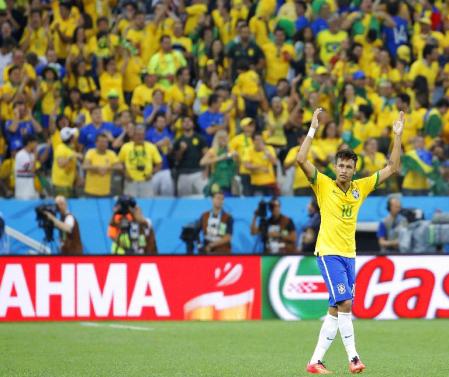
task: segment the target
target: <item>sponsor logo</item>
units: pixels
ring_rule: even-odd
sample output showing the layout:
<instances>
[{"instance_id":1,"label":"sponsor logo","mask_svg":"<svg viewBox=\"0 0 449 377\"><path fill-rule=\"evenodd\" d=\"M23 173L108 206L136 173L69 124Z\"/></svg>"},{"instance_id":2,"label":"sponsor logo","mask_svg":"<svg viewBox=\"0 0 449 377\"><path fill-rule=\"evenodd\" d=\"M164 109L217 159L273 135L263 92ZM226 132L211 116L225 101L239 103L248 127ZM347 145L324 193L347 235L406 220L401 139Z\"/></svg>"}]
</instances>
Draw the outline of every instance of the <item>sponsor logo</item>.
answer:
<instances>
[{"instance_id":1,"label":"sponsor logo","mask_svg":"<svg viewBox=\"0 0 449 377\"><path fill-rule=\"evenodd\" d=\"M341 295L345 293L346 292L346 288L344 284L343 283L339 283L337 286L338 293Z\"/></svg>"},{"instance_id":2,"label":"sponsor logo","mask_svg":"<svg viewBox=\"0 0 449 377\"><path fill-rule=\"evenodd\" d=\"M328 298L328 293L323 279L319 271L315 258L292 257L281 258L271 271L268 284L268 294L271 306L279 318L289 320L315 318L319 318L326 314Z\"/></svg>"},{"instance_id":3,"label":"sponsor logo","mask_svg":"<svg viewBox=\"0 0 449 377\"><path fill-rule=\"evenodd\" d=\"M215 291L202 294L191 299L184 305L184 319L191 320L246 320L251 319L251 313L254 302L255 290L251 289L246 291L230 295L226 295L225 291ZM235 284L241 277L243 273L243 267L240 263L234 266L230 263L226 263L225 267L216 267L214 276L217 288L223 288Z\"/></svg>"}]
</instances>

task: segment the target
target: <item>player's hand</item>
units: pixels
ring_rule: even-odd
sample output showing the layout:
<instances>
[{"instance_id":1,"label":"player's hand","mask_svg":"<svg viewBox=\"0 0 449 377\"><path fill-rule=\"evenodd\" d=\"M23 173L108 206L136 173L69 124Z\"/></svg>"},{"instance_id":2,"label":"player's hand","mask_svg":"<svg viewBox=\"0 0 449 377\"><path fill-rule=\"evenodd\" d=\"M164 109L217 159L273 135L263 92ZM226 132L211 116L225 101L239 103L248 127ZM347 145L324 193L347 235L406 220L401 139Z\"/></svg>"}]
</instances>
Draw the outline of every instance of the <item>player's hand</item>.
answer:
<instances>
[{"instance_id":1,"label":"player's hand","mask_svg":"<svg viewBox=\"0 0 449 377\"><path fill-rule=\"evenodd\" d=\"M405 120L405 115L403 111L402 110L399 114L399 118L393 123L393 131L395 135L400 136L401 136L403 131Z\"/></svg>"},{"instance_id":2,"label":"player's hand","mask_svg":"<svg viewBox=\"0 0 449 377\"><path fill-rule=\"evenodd\" d=\"M314 111L311 123L311 127L315 129L318 129L319 125L319 123L318 119L319 115L323 112L323 109L322 108L318 108Z\"/></svg>"}]
</instances>

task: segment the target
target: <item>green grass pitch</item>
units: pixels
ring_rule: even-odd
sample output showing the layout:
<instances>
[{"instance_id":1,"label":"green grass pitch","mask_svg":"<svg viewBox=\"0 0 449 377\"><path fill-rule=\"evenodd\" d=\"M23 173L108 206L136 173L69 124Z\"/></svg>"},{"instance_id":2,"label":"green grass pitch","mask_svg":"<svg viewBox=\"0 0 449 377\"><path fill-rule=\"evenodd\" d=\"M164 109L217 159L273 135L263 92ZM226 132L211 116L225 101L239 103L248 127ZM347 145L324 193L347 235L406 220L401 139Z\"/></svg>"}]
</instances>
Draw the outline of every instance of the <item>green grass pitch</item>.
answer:
<instances>
[{"instance_id":1,"label":"green grass pitch","mask_svg":"<svg viewBox=\"0 0 449 377\"><path fill-rule=\"evenodd\" d=\"M78 322L58 323L0 323L0 376L5 377L104 377L207 377L295 377L306 376L304 368L313 350L320 326L320 321L283 322L279 321L248 322L108 322L82 323ZM362 321L358 319L355 323L357 345L362 359L368 367L363 375L385 377L449 377L449 320ZM339 336L326 356L326 363L336 376L348 376L347 359Z\"/></svg>"}]
</instances>

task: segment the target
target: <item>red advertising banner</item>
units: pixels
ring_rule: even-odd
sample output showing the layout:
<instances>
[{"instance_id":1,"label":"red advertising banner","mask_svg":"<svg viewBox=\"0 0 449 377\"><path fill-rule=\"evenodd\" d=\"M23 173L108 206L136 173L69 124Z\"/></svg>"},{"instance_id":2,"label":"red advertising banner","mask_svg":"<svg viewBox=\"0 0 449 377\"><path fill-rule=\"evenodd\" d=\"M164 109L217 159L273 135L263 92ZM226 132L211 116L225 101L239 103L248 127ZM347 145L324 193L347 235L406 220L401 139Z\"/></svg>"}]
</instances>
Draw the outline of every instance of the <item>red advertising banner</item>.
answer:
<instances>
[{"instance_id":1,"label":"red advertising banner","mask_svg":"<svg viewBox=\"0 0 449 377\"><path fill-rule=\"evenodd\" d=\"M356 293L353 309L353 314L359 318L393 319L402 318L449 318L449 256L436 256L403 256L381 257L357 257L356 264L357 268Z\"/></svg>"},{"instance_id":2,"label":"red advertising banner","mask_svg":"<svg viewBox=\"0 0 449 377\"><path fill-rule=\"evenodd\" d=\"M253 257L212 257L202 256L187 257L0 257L0 321L43 320L118 320L122 319L151 320L244 320L261 318L260 269L260 259Z\"/></svg>"}]
</instances>

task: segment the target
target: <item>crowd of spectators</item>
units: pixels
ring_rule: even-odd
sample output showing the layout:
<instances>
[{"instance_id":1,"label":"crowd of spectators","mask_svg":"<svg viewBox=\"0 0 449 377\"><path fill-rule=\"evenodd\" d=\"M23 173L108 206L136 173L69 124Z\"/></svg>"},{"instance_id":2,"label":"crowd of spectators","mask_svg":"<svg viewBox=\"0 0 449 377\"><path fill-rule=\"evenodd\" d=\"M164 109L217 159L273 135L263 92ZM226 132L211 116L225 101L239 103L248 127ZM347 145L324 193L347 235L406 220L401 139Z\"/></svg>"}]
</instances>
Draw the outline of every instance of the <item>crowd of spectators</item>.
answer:
<instances>
[{"instance_id":1,"label":"crowd of spectators","mask_svg":"<svg viewBox=\"0 0 449 377\"><path fill-rule=\"evenodd\" d=\"M367 176L386 165L389 154L391 127L398 111L405 111L407 118L403 141L404 157L402 174L380 187L379 194L401 191L408 195L447 194L449 175L449 10L447 2L438 0L346 0L258 0L172 0L150 1L93 0L56 1L52 0L1 0L0 8L0 196L25 198L54 195L100 197L124 193L135 197L209 195L219 190L227 195L282 194L304 195L310 193L306 177L295 163L298 143L302 140L315 108L323 107L322 128L313 143L310 157L318 168L332 177L334 154L341 148L352 147L359 156L358 177Z\"/></svg>"}]
</instances>

